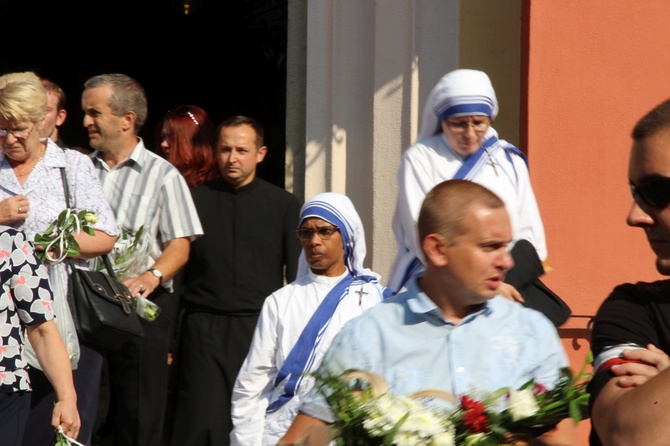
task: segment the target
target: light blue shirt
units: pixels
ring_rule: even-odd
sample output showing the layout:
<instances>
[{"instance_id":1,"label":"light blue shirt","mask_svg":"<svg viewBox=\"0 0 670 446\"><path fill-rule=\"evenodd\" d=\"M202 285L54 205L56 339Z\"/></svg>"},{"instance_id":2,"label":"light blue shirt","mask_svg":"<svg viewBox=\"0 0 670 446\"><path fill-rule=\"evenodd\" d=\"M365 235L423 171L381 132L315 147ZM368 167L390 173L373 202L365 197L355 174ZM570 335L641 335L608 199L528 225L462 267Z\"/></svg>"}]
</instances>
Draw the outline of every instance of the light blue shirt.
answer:
<instances>
[{"instance_id":1,"label":"light blue shirt","mask_svg":"<svg viewBox=\"0 0 670 446\"><path fill-rule=\"evenodd\" d=\"M445 320L437 306L420 289L415 279L410 283L407 291L372 308L346 324L334 340L317 373L324 374L326 370L338 374L351 368L376 372L384 376L393 395L410 393L420 389L442 388L457 396L464 394L478 396L505 387L517 388L532 378L550 388L554 387L561 369L569 364L556 330L552 323L541 313L499 296L487 301L481 309L469 315L456 324ZM328 422L333 421L328 405L314 387L300 407L300 411Z\"/></svg>"}]
</instances>

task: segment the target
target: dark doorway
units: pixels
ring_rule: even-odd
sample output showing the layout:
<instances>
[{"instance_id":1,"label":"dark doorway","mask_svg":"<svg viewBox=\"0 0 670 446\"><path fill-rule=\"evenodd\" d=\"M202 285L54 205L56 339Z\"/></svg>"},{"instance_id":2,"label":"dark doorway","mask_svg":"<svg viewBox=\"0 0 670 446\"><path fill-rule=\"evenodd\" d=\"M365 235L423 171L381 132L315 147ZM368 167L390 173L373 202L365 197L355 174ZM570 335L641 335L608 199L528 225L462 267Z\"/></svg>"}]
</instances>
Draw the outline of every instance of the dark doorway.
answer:
<instances>
[{"instance_id":1,"label":"dark doorway","mask_svg":"<svg viewBox=\"0 0 670 446\"><path fill-rule=\"evenodd\" d=\"M287 0L0 0L0 74L17 71L32 71L57 83L64 89L68 98L68 118L61 131L63 139L68 145L88 147L88 140L81 124L83 117L80 107L82 85L88 77L107 72L121 72L137 79L146 90L149 106L149 116L141 134L148 148L154 148L156 126L167 109L180 104L194 104L204 108L217 124L228 116L240 114L254 117L264 126L269 153L259 168L259 176L284 187Z\"/></svg>"}]
</instances>

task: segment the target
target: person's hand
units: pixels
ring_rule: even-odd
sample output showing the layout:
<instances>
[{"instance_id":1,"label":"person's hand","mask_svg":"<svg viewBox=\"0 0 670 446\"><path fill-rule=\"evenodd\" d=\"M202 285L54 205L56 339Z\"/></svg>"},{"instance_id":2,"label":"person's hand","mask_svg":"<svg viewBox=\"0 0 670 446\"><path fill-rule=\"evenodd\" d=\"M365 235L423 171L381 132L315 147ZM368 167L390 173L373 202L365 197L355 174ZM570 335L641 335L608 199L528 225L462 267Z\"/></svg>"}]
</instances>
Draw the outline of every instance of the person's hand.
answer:
<instances>
[{"instance_id":1,"label":"person's hand","mask_svg":"<svg viewBox=\"0 0 670 446\"><path fill-rule=\"evenodd\" d=\"M520 293L519 293L515 287L507 283L503 282L499 287L497 291L501 295L506 298L512 301L524 302L524 300Z\"/></svg>"},{"instance_id":2,"label":"person's hand","mask_svg":"<svg viewBox=\"0 0 670 446\"><path fill-rule=\"evenodd\" d=\"M126 285L132 296L146 298L153 293L153 292L160 284L159 279L150 272L146 272L139 276L130 278L123 281L123 284Z\"/></svg>"},{"instance_id":3,"label":"person's hand","mask_svg":"<svg viewBox=\"0 0 670 446\"><path fill-rule=\"evenodd\" d=\"M623 350L623 358L630 361L640 361L638 362L628 362L611 366L610 370L617 378L616 385L623 388L634 387L644 384L652 378L670 367L670 357L663 351L652 344L648 344L646 349Z\"/></svg>"},{"instance_id":4,"label":"person's hand","mask_svg":"<svg viewBox=\"0 0 670 446\"><path fill-rule=\"evenodd\" d=\"M59 424L62 428L64 434L74 439L78 437L81 425L79 414L77 410L76 402L74 401L64 400L66 401L59 401L55 404L52 416L52 427L57 431Z\"/></svg>"},{"instance_id":5,"label":"person's hand","mask_svg":"<svg viewBox=\"0 0 670 446\"><path fill-rule=\"evenodd\" d=\"M27 197L23 195L17 195L5 199L5 200L0 201L0 224L5 224L10 222L21 221L27 218L30 207Z\"/></svg>"}]
</instances>

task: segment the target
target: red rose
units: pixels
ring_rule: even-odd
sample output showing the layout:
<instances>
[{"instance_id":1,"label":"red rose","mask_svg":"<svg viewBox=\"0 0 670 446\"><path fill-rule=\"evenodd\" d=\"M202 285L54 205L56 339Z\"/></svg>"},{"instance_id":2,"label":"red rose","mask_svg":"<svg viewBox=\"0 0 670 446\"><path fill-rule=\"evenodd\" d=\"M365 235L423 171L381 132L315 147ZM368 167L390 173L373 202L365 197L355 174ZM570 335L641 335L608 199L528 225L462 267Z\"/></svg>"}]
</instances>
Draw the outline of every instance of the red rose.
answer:
<instances>
[{"instance_id":1,"label":"red rose","mask_svg":"<svg viewBox=\"0 0 670 446\"><path fill-rule=\"evenodd\" d=\"M481 432L486 433L490 432L489 421L485 413L485 409L483 403L480 402L463 395L461 398L461 405L464 412L463 423L467 426L468 430L474 433L478 433Z\"/></svg>"}]
</instances>

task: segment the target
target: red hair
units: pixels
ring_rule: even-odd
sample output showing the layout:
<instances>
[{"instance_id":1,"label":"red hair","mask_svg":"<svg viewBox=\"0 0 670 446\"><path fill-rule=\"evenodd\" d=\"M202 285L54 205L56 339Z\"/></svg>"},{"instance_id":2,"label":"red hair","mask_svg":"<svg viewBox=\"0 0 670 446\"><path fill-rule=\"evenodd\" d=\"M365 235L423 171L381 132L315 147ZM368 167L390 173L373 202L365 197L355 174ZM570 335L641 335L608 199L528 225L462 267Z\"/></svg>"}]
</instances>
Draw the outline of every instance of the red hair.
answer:
<instances>
[{"instance_id":1,"label":"red hair","mask_svg":"<svg viewBox=\"0 0 670 446\"><path fill-rule=\"evenodd\" d=\"M178 169L185 179L190 189L197 186L220 175L220 173L214 152L216 141L215 129L206 112L199 107L192 105L181 105L168 111L158 129L159 134L158 143L162 141L164 136L168 138L170 146L168 161ZM162 128L166 128L166 134L162 133Z\"/></svg>"}]
</instances>

